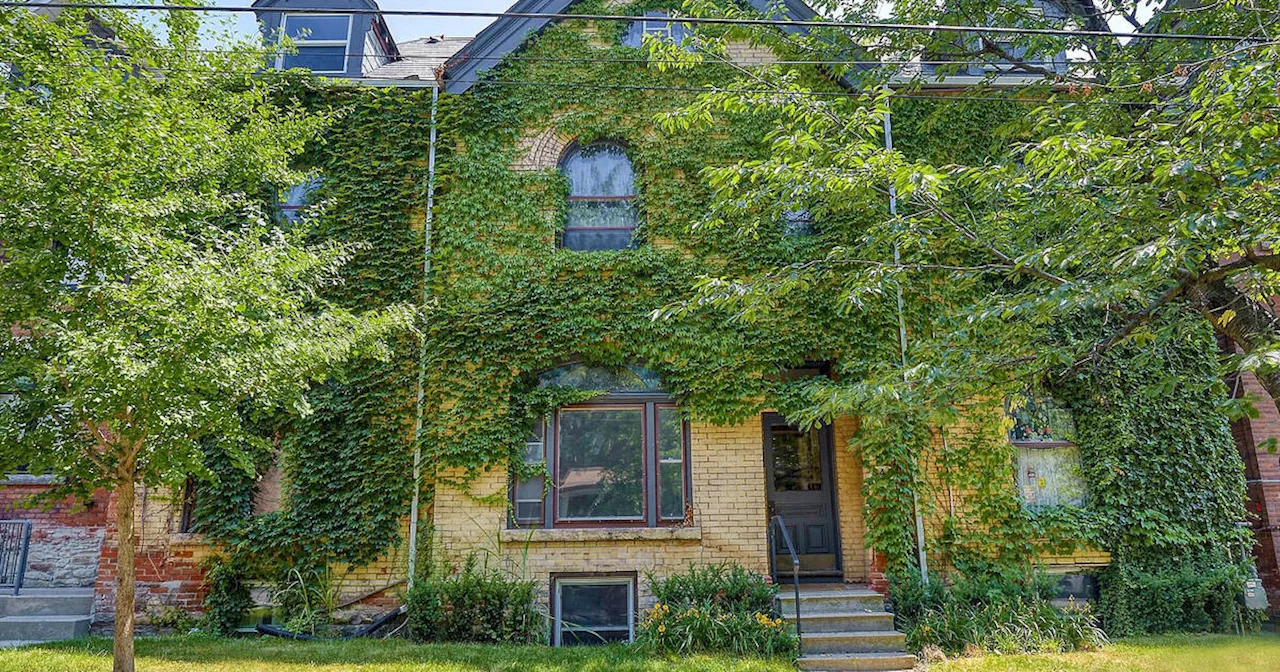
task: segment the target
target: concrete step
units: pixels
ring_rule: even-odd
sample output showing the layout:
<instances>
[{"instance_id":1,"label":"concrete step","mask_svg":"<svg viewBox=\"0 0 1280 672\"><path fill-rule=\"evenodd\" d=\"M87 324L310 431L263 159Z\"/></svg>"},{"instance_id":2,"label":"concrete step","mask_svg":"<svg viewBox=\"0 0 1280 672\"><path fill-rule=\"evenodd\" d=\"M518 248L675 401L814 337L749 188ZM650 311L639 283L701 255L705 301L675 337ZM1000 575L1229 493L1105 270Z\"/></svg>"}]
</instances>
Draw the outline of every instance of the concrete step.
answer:
<instances>
[{"instance_id":1,"label":"concrete step","mask_svg":"<svg viewBox=\"0 0 1280 672\"><path fill-rule=\"evenodd\" d=\"M796 662L799 669L811 672L834 672L853 671L876 672L906 672L914 669L917 657L905 653L891 652L886 653L819 654L801 656Z\"/></svg>"},{"instance_id":2,"label":"concrete step","mask_svg":"<svg viewBox=\"0 0 1280 672\"><path fill-rule=\"evenodd\" d=\"M812 614L828 614L858 612L882 612L886 609L883 595L867 589L825 590L813 590L801 591L800 600L801 604L800 611L801 615ZM778 595L781 613L794 617L796 600L794 593L782 592Z\"/></svg>"},{"instance_id":3,"label":"concrete step","mask_svg":"<svg viewBox=\"0 0 1280 672\"><path fill-rule=\"evenodd\" d=\"M824 632L802 633L802 653L806 655L810 654L837 653L841 654L883 652L902 652L905 648L906 638L904 634L893 631L867 632Z\"/></svg>"},{"instance_id":4,"label":"concrete step","mask_svg":"<svg viewBox=\"0 0 1280 672\"><path fill-rule=\"evenodd\" d=\"M0 640L47 641L84 637L89 634L90 616L38 615L40 616L10 616L0 617Z\"/></svg>"},{"instance_id":5,"label":"concrete step","mask_svg":"<svg viewBox=\"0 0 1280 672\"><path fill-rule=\"evenodd\" d=\"M93 600L93 589L26 589L19 596L0 594L0 616L38 616L43 615L88 616L92 614Z\"/></svg>"},{"instance_id":6,"label":"concrete step","mask_svg":"<svg viewBox=\"0 0 1280 672\"><path fill-rule=\"evenodd\" d=\"M802 633L866 631L894 631L894 615L886 612L868 612L864 611L841 613L828 613L810 614L806 612L802 603L800 618Z\"/></svg>"}]
</instances>

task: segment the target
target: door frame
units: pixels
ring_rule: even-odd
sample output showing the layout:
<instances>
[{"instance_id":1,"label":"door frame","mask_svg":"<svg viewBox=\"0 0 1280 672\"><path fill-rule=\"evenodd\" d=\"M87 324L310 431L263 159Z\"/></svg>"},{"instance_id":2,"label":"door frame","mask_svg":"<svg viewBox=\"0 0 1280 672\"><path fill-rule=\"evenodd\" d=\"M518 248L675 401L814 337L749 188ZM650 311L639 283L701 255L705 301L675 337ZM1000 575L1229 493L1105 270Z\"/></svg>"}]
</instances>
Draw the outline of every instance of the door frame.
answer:
<instances>
[{"instance_id":1,"label":"door frame","mask_svg":"<svg viewBox=\"0 0 1280 672\"><path fill-rule=\"evenodd\" d=\"M829 485L831 521L833 533L833 551L835 558L835 569L830 572L831 577L838 573L843 577L844 573L844 565L838 490L839 486L834 457L834 426L830 423L824 423L818 427L820 456L825 477ZM772 446L771 425L780 424L796 426L787 420L783 414L775 412L766 412L761 415L761 433L762 458L765 479L766 511L766 540L771 537L770 528L772 528L774 488L772 469ZM775 565L776 556L771 544L767 549L769 568L775 583L779 582L778 569ZM801 582L806 579L802 569Z\"/></svg>"}]
</instances>

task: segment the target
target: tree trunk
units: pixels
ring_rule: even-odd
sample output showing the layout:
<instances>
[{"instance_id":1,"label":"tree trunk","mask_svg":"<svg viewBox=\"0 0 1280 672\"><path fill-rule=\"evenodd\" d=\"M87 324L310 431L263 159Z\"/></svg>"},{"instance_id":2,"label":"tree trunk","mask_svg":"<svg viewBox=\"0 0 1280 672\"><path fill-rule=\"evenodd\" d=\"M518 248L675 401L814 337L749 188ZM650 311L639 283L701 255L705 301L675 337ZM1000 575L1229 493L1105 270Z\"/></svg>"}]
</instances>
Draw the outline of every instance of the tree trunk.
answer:
<instances>
[{"instance_id":1,"label":"tree trunk","mask_svg":"<svg viewBox=\"0 0 1280 672\"><path fill-rule=\"evenodd\" d=\"M1280 323L1267 308L1243 294L1238 287L1224 280L1195 284L1188 288L1186 296L1200 313L1210 320L1217 331L1225 336L1245 353L1252 353L1256 349L1270 346L1280 341ZM1280 370L1257 372L1255 376L1280 411ZM1226 310L1234 311L1235 315L1224 323L1220 319Z\"/></svg>"},{"instance_id":2,"label":"tree trunk","mask_svg":"<svg viewBox=\"0 0 1280 672\"><path fill-rule=\"evenodd\" d=\"M121 473L116 485L117 504L116 519L118 534L118 569L115 584L115 612L114 629L113 672L134 672L134 625L136 594L134 509L135 505L135 467L131 459L121 469Z\"/></svg>"}]
</instances>

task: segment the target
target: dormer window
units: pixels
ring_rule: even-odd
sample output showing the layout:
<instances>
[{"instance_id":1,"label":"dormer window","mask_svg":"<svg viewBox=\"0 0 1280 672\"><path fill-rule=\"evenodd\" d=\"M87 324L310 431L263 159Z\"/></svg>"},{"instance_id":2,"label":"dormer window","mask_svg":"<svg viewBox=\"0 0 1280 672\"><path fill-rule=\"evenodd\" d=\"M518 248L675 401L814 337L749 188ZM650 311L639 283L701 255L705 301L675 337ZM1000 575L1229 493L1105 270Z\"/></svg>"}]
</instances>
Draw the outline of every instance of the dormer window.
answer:
<instances>
[{"instance_id":1,"label":"dormer window","mask_svg":"<svg viewBox=\"0 0 1280 672\"><path fill-rule=\"evenodd\" d=\"M631 23L623 40L624 46L637 47L642 47L645 35L651 35L669 42L683 44L690 38L690 32L685 23L671 21L669 13L661 11L651 11L646 13L644 17Z\"/></svg>"},{"instance_id":2,"label":"dormer window","mask_svg":"<svg viewBox=\"0 0 1280 672\"><path fill-rule=\"evenodd\" d=\"M284 14L280 35L289 38L296 48L296 53L281 53L277 60L277 68L286 70L297 68L306 69L319 74L344 74L347 69L347 49L350 42L352 17L346 14Z\"/></svg>"}]
</instances>

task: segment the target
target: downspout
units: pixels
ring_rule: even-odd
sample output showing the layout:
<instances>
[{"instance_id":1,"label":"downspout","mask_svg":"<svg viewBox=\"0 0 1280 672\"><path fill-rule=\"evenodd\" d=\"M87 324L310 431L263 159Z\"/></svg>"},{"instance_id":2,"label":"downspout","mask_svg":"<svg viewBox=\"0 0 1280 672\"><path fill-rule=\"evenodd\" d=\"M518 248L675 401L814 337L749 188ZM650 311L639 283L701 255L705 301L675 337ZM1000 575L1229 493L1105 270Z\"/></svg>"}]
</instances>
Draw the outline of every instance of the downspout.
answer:
<instances>
[{"instance_id":1,"label":"downspout","mask_svg":"<svg viewBox=\"0 0 1280 672\"><path fill-rule=\"evenodd\" d=\"M918 561L921 573L922 583L927 586L929 581L924 537L925 533L924 522L917 488L913 487L912 491ZM897 312L902 372L904 383L908 383L907 371L908 365L907 351L908 345L905 321L905 309L904 292L900 280L897 286ZM886 151L893 151L893 143L891 113L887 106L883 117ZM889 186L890 199L889 204L891 216L897 217L897 196L895 183L890 179ZM899 244L894 242L894 264L901 273L901 256ZM923 473L923 464L917 464L917 479L921 478Z\"/></svg>"},{"instance_id":2,"label":"downspout","mask_svg":"<svg viewBox=\"0 0 1280 672\"><path fill-rule=\"evenodd\" d=\"M408 551L408 575L406 579L407 589L413 589L417 568L418 531L420 510L422 468L422 439L424 420L426 358L426 333L420 333L419 365L417 376L416 415L415 421L413 468L413 492L411 504ZM432 265L432 245L431 241L434 209L434 197L436 174L436 152L438 131L437 118L440 88L436 80L432 85L432 99L430 117L427 198L423 237L424 243L422 289L422 306L425 311L430 295L430 276Z\"/></svg>"}]
</instances>

